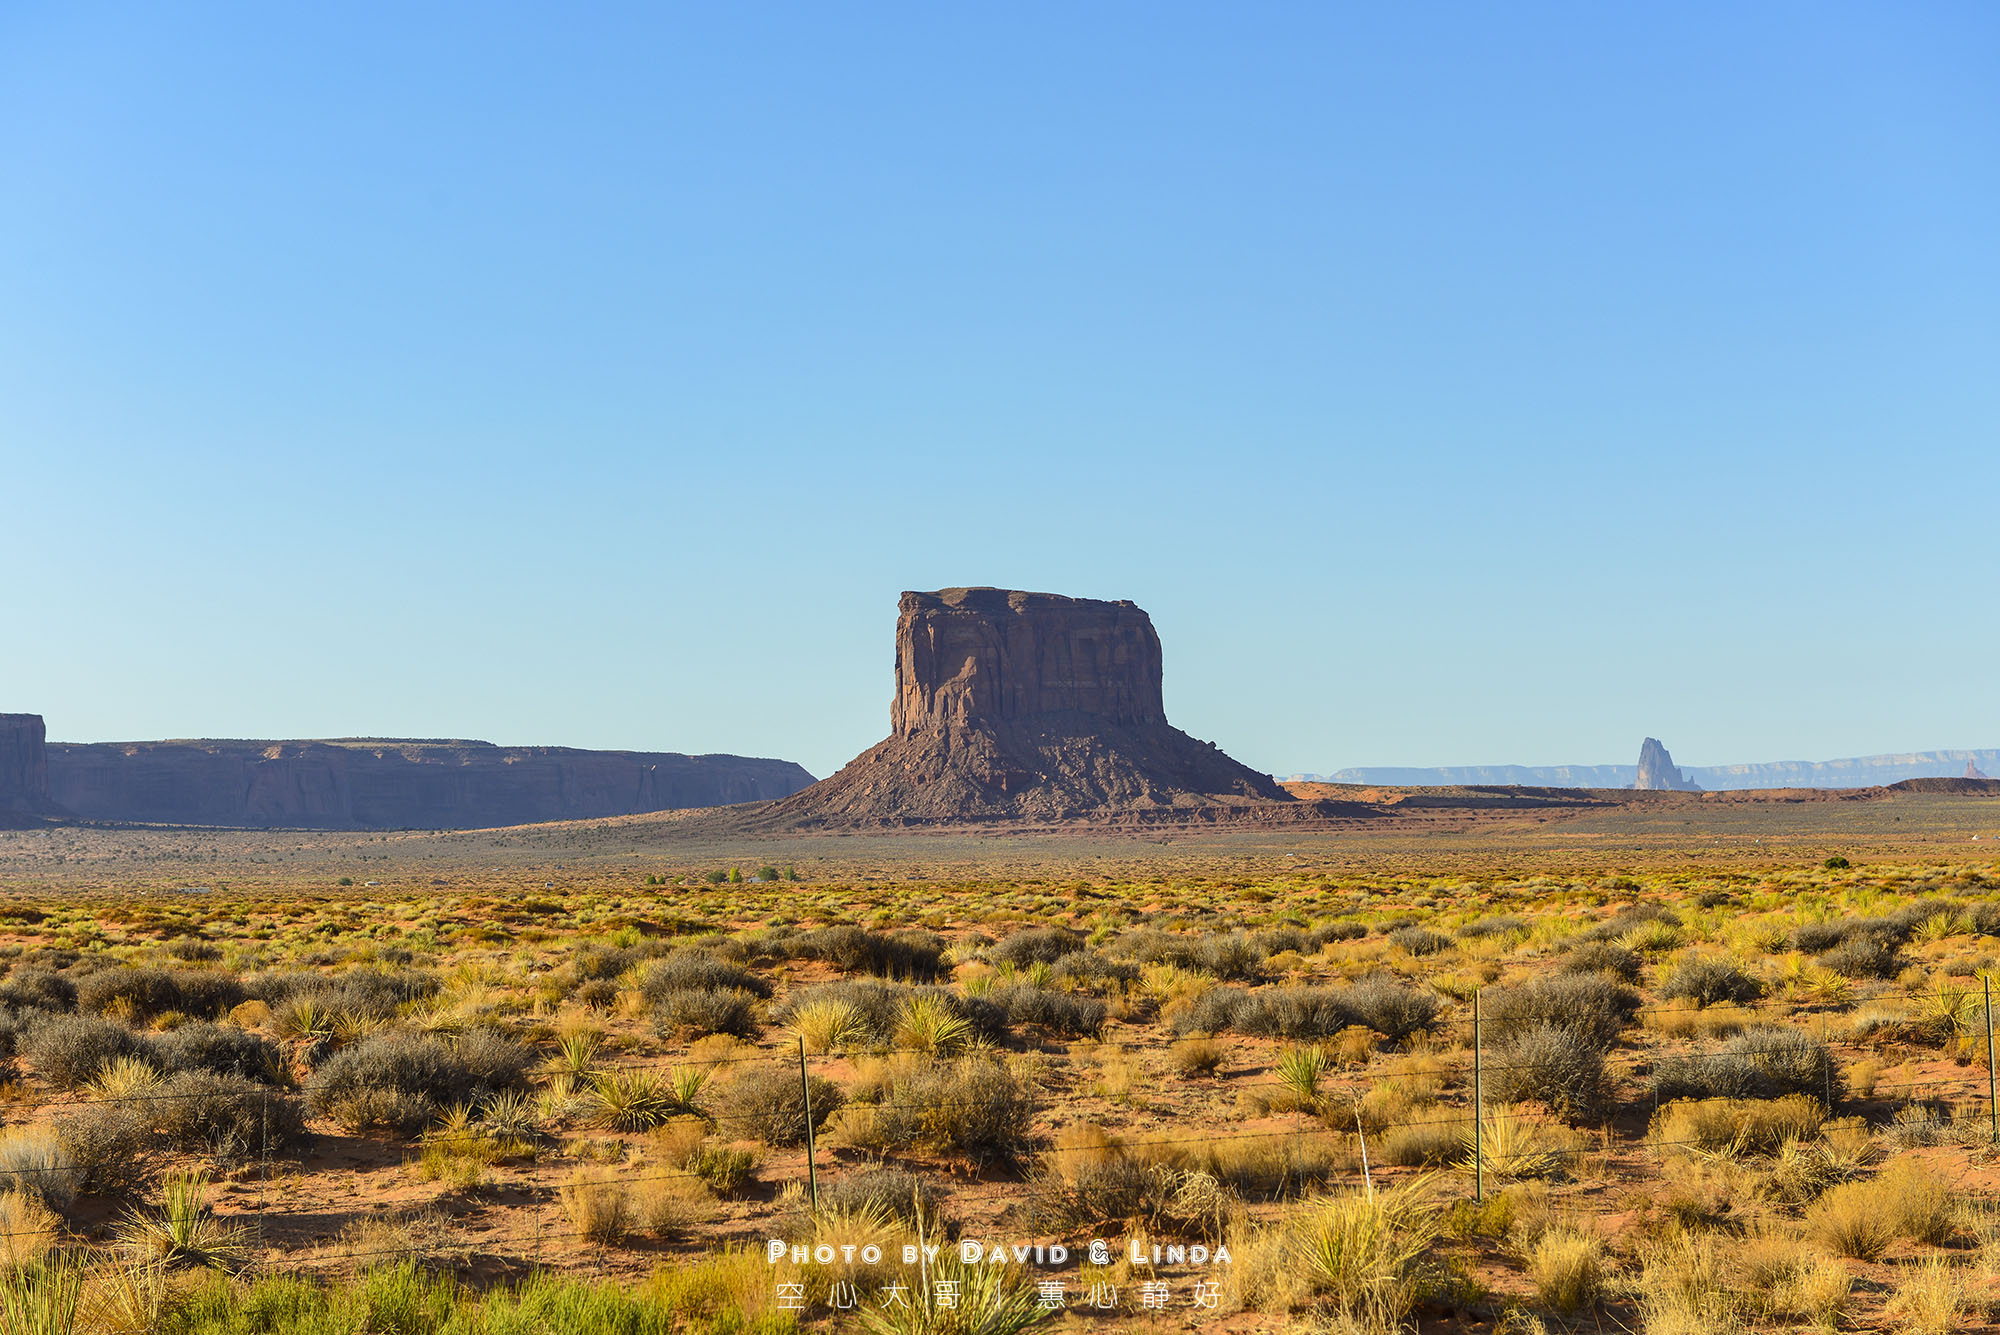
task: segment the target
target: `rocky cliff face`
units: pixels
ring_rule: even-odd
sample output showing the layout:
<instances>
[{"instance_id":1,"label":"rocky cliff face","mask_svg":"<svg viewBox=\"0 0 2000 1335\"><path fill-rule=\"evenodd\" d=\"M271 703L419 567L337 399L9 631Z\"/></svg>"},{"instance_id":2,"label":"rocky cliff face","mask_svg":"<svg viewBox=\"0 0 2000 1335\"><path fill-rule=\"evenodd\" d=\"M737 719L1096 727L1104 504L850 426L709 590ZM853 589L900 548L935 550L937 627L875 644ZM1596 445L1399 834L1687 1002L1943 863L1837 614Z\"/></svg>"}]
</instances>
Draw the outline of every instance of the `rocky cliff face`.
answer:
<instances>
[{"instance_id":1,"label":"rocky cliff face","mask_svg":"<svg viewBox=\"0 0 2000 1335\"><path fill-rule=\"evenodd\" d=\"M42 716L31 714L0 714L0 813L12 815L39 815L48 813L51 807L46 754L45 728Z\"/></svg>"},{"instance_id":2,"label":"rocky cliff face","mask_svg":"<svg viewBox=\"0 0 2000 1335\"><path fill-rule=\"evenodd\" d=\"M903 594L897 622L892 734L830 778L761 811L760 822L783 827L917 825L991 821L1056 821L1137 815L1248 802L1289 802L1291 797L1273 781L1167 724L1163 706L1161 647L1148 615L1131 603L983 588Z\"/></svg>"},{"instance_id":3,"label":"rocky cliff face","mask_svg":"<svg viewBox=\"0 0 2000 1335\"><path fill-rule=\"evenodd\" d=\"M594 751L547 747L501 747L477 741L191 741L52 745L48 749L48 787L56 802L81 819L115 822L342 829L479 828L757 801L784 796L812 783L812 776L793 762L726 756Z\"/></svg>"},{"instance_id":4,"label":"rocky cliff face","mask_svg":"<svg viewBox=\"0 0 2000 1335\"><path fill-rule=\"evenodd\" d=\"M1656 791L1700 791L1700 786L1686 778L1674 764L1669 753L1662 743L1656 739L1648 737L1642 742L1634 789Z\"/></svg>"}]
</instances>

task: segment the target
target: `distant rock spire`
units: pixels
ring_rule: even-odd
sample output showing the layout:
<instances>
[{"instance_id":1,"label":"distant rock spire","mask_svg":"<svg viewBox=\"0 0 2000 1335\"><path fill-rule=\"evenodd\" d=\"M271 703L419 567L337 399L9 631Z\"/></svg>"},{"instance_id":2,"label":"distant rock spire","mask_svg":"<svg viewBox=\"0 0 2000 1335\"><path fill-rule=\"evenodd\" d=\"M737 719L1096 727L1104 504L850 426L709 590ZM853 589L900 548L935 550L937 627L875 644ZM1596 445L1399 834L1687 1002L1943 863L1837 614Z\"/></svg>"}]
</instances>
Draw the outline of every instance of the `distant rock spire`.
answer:
<instances>
[{"instance_id":1,"label":"distant rock spire","mask_svg":"<svg viewBox=\"0 0 2000 1335\"><path fill-rule=\"evenodd\" d=\"M1989 777L1978 768L1974 760L1968 759L1963 776L1967 779L1984 780Z\"/></svg>"},{"instance_id":2,"label":"distant rock spire","mask_svg":"<svg viewBox=\"0 0 2000 1335\"><path fill-rule=\"evenodd\" d=\"M1638 762L1635 789L1665 791L1701 791L1700 786L1684 777L1661 742L1648 736L1643 742Z\"/></svg>"}]
</instances>

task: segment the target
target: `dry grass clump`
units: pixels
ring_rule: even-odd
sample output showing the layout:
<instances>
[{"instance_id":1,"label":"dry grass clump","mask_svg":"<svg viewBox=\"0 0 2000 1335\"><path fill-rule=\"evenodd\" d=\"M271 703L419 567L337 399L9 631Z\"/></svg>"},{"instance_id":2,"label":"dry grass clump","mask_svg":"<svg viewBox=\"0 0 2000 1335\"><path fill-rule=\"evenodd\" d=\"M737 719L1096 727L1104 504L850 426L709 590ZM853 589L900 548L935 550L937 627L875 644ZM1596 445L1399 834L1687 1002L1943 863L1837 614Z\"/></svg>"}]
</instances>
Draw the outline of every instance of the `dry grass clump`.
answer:
<instances>
[{"instance_id":1,"label":"dry grass clump","mask_svg":"<svg viewBox=\"0 0 2000 1335\"><path fill-rule=\"evenodd\" d=\"M1573 1312L1594 1302L1601 1290L1604 1272L1604 1244L1597 1234L1565 1225L1546 1229L1525 1249L1524 1262L1540 1301L1562 1312Z\"/></svg>"},{"instance_id":2,"label":"dry grass clump","mask_svg":"<svg viewBox=\"0 0 2000 1335\"><path fill-rule=\"evenodd\" d=\"M629 1188L621 1178L603 1169L579 1169L559 1188L558 1197L565 1216L582 1237L600 1244L618 1243L627 1235L635 1219Z\"/></svg>"},{"instance_id":3,"label":"dry grass clump","mask_svg":"<svg viewBox=\"0 0 2000 1335\"><path fill-rule=\"evenodd\" d=\"M1650 1134L1658 1145L1692 1146L1700 1149L1775 1152L1787 1142L1816 1137L1827 1116L1819 1102L1798 1094L1771 1100L1750 1100L1721 1098L1677 1101L1664 1106L1654 1118Z\"/></svg>"},{"instance_id":4,"label":"dry grass clump","mask_svg":"<svg viewBox=\"0 0 2000 1335\"><path fill-rule=\"evenodd\" d=\"M1934 1257L1905 1269L1897 1278L1894 1289L1884 1306L1883 1313L1898 1335L1954 1335L1966 1328L1971 1313L1966 1284L1959 1270L1948 1260Z\"/></svg>"},{"instance_id":5,"label":"dry grass clump","mask_svg":"<svg viewBox=\"0 0 2000 1335\"><path fill-rule=\"evenodd\" d=\"M1226 1049L1211 1036L1197 1033L1188 1035L1174 1044L1170 1050L1170 1058L1176 1070L1184 1076L1212 1074L1226 1059Z\"/></svg>"}]
</instances>

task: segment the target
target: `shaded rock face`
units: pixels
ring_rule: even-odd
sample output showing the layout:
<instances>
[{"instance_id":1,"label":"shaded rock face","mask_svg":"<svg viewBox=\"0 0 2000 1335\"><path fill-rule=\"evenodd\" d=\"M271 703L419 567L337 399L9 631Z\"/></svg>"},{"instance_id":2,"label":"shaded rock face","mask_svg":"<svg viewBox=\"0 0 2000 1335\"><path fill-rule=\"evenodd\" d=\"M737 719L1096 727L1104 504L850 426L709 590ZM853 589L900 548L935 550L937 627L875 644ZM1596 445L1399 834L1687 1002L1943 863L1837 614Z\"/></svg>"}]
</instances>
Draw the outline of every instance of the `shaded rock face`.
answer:
<instances>
[{"instance_id":1,"label":"shaded rock face","mask_svg":"<svg viewBox=\"0 0 2000 1335\"><path fill-rule=\"evenodd\" d=\"M1642 743L1634 788L1640 790L1663 791L1701 791L1701 787L1685 777L1674 764L1669 753L1662 743L1656 739L1648 737Z\"/></svg>"},{"instance_id":2,"label":"shaded rock face","mask_svg":"<svg viewBox=\"0 0 2000 1335\"><path fill-rule=\"evenodd\" d=\"M759 823L788 828L920 825L994 821L1067 821L1293 799L1273 781L1171 726L1164 717L1161 644L1147 614L1129 601L1103 601L985 588L903 594L897 624L891 735L830 778L761 811Z\"/></svg>"},{"instance_id":3,"label":"shaded rock face","mask_svg":"<svg viewBox=\"0 0 2000 1335\"><path fill-rule=\"evenodd\" d=\"M812 776L793 762L728 756L596 751L549 747L501 747L478 741L190 741L53 745L48 748L48 788L58 804L81 819L113 822L340 829L481 828L545 821L594 818L772 799L811 784Z\"/></svg>"},{"instance_id":4,"label":"shaded rock face","mask_svg":"<svg viewBox=\"0 0 2000 1335\"><path fill-rule=\"evenodd\" d=\"M43 814L50 810L51 800L49 788L44 719L36 714L0 714L0 813L23 815Z\"/></svg>"},{"instance_id":5,"label":"shaded rock face","mask_svg":"<svg viewBox=\"0 0 2000 1335\"><path fill-rule=\"evenodd\" d=\"M1984 780L1989 777L1979 769L1975 761L1968 760L1962 777L1971 780Z\"/></svg>"}]
</instances>

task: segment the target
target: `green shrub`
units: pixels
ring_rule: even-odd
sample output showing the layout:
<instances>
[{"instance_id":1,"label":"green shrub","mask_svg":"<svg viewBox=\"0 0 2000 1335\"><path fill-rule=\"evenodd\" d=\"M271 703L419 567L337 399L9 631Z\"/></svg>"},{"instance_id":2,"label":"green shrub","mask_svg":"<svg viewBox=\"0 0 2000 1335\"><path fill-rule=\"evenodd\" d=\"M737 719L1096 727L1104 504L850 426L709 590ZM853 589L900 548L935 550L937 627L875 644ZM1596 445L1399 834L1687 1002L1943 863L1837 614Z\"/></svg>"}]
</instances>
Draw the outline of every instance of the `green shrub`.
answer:
<instances>
[{"instance_id":1,"label":"green shrub","mask_svg":"<svg viewBox=\"0 0 2000 1335\"><path fill-rule=\"evenodd\" d=\"M115 1198L130 1198L139 1192L152 1175L154 1141L147 1116L139 1107L125 1104L86 1105L58 1115L55 1122L56 1133L78 1173L77 1189L93 1194Z\"/></svg>"},{"instance_id":2,"label":"green shrub","mask_svg":"<svg viewBox=\"0 0 2000 1335\"><path fill-rule=\"evenodd\" d=\"M408 1131L417 1128L440 1108L460 1103L474 1104L504 1090L524 1087L533 1056L526 1048L488 1030L472 1030L455 1045L434 1036L395 1031L377 1034L339 1052L315 1071L307 1087L307 1102L313 1113Z\"/></svg>"},{"instance_id":3,"label":"green shrub","mask_svg":"<svg viewBox=\"0 0 2000 1335\"><path fill-rule=\"evenodd\" d=\"M914 930L891 933L872 932L852 925L839 925L804 933L784 942L785 953L792 958L826 959L845 972L865 972L876 976L929 981L941 974L947 943L934 933Z\"/></svg>"}]
</instances>

